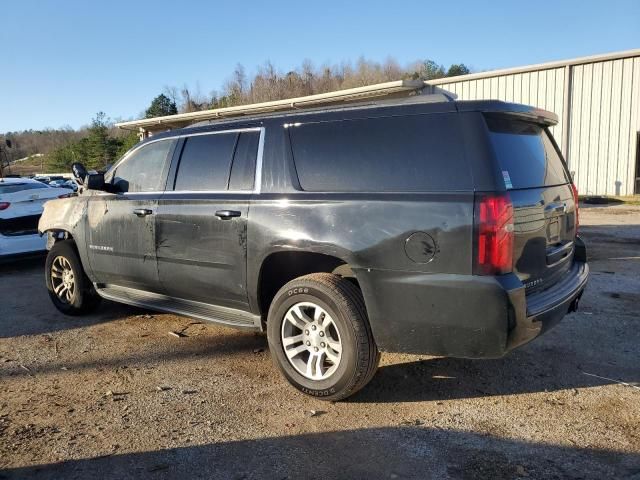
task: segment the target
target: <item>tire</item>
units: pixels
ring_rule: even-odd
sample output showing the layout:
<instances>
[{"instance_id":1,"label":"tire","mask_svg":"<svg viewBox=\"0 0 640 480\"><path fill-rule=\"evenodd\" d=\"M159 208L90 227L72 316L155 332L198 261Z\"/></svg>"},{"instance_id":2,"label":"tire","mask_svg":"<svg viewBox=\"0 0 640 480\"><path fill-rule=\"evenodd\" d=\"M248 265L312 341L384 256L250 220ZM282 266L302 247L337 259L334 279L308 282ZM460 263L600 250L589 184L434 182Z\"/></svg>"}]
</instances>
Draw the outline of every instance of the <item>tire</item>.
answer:
<instances>
[{"instance_id":1,"label":"tire","mask_svg":"<svg viewBox=\"0 0 640 480\"><path fill-rule=\"evenodd\" d=\"M45 266L45 276L48 293L55 307L65 315L75 316L85 314L95 310L101 300L83 269L74 242L70 240L56 242L48 253ZM71 271L70 277L66 272Z\"/></svg>"},{"instance_id":2,"label":"tire","mask_svg":"<svg viewBox=\"0 0 640 480\"><path fill-rule=\"evenodd\" d=\"M270 306L267 323L267 336L272 358L285 377L292 385L305 394L330 401L342 400L352 395L366 385L376 372L380 357L369 324L362 294L354 284L336 275L325 273L314 273L292 280L279 290Z\"/></svg>"}]
</instances>

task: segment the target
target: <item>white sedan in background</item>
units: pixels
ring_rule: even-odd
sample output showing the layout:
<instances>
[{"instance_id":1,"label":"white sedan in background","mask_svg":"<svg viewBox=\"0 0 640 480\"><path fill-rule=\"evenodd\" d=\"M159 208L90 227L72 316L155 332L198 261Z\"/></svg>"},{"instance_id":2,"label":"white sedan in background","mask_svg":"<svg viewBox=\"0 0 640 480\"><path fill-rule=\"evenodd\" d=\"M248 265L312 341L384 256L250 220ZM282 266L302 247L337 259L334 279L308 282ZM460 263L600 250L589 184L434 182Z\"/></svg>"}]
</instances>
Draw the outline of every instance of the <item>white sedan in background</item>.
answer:
<instances>
[{"instance_id":1,"label":"white sedan in background","mask_svg":"<svg viewBox=\"0 0 640 480\"><path fill-rule=\"evenodd\" d=\"M45 250L46 246L46 237L42 237L37 233L38 222L43 210L44 203L50 199L63 198L71 194L70 190L65 188L55 188L38 181L26 178L0 178L0 260L13 256L33 253Z\"/></svg>"}]
</instances>

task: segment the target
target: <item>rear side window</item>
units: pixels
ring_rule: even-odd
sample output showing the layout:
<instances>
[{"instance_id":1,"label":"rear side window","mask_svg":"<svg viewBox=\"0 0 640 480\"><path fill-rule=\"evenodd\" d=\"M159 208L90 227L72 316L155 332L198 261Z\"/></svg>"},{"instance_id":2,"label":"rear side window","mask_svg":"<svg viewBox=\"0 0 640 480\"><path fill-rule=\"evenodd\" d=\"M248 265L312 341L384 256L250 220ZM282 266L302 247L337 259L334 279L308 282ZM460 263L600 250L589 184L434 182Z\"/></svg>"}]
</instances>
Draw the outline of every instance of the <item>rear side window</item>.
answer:
<instances>
[{"instance_id":1,"label":"rear side window","mask_svg":"<svg viewBox=\"0 0 640 480\"><path fill-rule=\"evenodd\" d=\"M540 125L498 116L487 116L486 120L489 128L491 141L500 166L505 183L506 189L514 189L531 188L564 184L570 181L563 161L552 141L547 130Z\"/></svg>"},{"instance_id":2,"label":"rear side window","mask_svg":"<svg viewBox=\"0 0 640 480\"><path fill-rule=\"evenodd\" d=\"M192 136L187 138L183 147L178 169L175 185L175 190L201 191L220 191L227 190L233 154L238 137L238 133L222 133Z\"/></svg>"},{"instance_id":3,"label":"rear side window","mask_svg":"<svg viewBox=\"0 0 640 480\"><path fill-rule=\"evenodd\" d=\"M255 174L259 137L259 131L241 132L236 148L229 182L229 190L236 191L253 190L255 181Z\"/></svg>"},{"instance_id":4,"label":"rear side window","mask_svg":"<svg viewBox=\"0 0 640 480\"><path fill-rule=\"evenodd\" d=\"M0 194L8 194L26 190L50 188L46 185L41 183L15 183L3 184L0 181Z\"/></svg>"},{"instance_id":5,"label":"rear side window","mask_svg":"<svg viewBox=\"0 0 640 480\"><path fill-rule=\"evenodd\" d=\"M306 191L372 192L387 191L430 191L459 190L471 188L471 179L465 162L459 126L455 115L442 114L334 121L300 125L289 129L295 164L301 186Z\"/></svg>"}]
</instances>

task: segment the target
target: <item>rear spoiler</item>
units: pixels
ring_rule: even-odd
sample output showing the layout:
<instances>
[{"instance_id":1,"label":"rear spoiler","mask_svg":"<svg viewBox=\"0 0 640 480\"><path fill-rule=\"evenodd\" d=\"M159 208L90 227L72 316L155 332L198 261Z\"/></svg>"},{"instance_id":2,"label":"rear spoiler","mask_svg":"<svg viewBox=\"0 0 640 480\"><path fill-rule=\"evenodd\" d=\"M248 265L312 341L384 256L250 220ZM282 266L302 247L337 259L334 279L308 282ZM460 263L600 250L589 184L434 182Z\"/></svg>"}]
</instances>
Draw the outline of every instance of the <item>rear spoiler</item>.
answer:
<instances>
[{"instance_id":1,"label":"rear spoiler","mask_svg":"<svg viewBox=\"0 0 640 480\"><path fill-rule=\"evenodd\" d=\"M475 101L456 101L456 107L459 112L466 112L475 111L485 113L505 114L511 116L517 117L523 120L545 125L550 126L558 124L558 117L555 113L531 106L520 104L504 102L496 100L479 100Z\"/></svg>"}]
</instances>

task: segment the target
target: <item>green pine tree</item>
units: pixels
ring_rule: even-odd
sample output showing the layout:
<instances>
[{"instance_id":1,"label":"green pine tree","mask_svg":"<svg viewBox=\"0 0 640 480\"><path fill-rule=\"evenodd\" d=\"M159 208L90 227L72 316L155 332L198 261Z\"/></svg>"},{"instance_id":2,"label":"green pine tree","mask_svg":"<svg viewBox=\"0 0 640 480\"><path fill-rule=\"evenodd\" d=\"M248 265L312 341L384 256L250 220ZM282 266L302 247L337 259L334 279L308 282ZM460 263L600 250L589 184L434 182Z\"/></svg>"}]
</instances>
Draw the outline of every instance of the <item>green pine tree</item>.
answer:
<instances>
[{"instance_id":1,"label":"green pine tree","mask_svg":"<svg viewBox=\"0 0 640 480\"><path fill-rule=\"evenodd\" d=\"M466 65L462 64L452 64L448 70L446 76L450 77L469 74L470 70Z\"/></svg>"},{"instance_id":2,"label":"green pine tree","mask_svg":"<svg viewBox=\"0 0 640 480\"><path fill-rule=\"evenodd\" d=\"M145 114L145 118L149 118L177 114L177 108L176 103L172 101L164 94L160 94L152 100L150 107L146 110Z\"/></svg>"}]
</instances>

